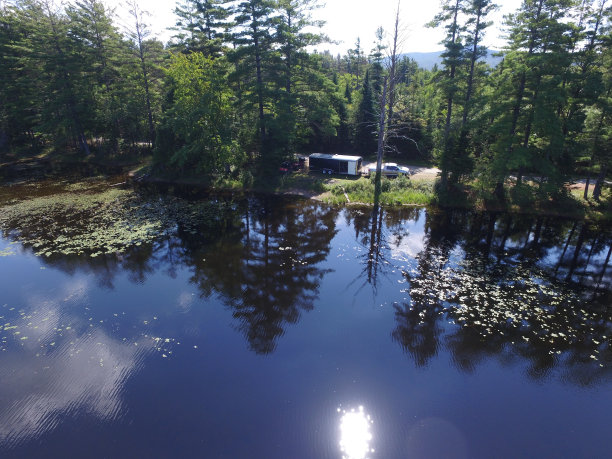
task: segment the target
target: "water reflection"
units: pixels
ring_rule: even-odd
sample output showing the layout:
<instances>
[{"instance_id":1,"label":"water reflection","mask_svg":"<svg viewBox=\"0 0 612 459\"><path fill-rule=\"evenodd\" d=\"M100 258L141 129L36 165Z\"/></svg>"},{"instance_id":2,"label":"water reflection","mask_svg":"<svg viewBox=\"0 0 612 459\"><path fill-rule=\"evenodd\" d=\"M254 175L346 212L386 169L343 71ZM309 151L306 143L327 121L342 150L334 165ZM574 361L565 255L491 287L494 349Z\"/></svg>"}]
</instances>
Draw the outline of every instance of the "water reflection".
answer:
<instances>
[{"instance_id":1,"label":"water reflection","mask_svg":"<svg viewBox=\"0 0 612 459\"><path fill-rule=\"evenodd\" d=\"M455 212L427 215L424 246L412 267L404 271L409 299L406 303L396 305L397 326L391 335L420 366L427 366L443 347L449 350L458 368L470 372L486 357L495 357L506 363L518 355L528 363L527 373L535 379L544 378L557 371L564 380L583 385L587 385L611 376L612 351L610 345L612 334L612 315L608 307L610 278L606 273L611 236L604 227L587 237L589 225L541 218L533 219L508 216L501 218L495 214L470 214Z\"/></svg>"},{"instance_id":2,"label":"water reflection","mask_svg":"<svg viewBox=\"0 0 612 459\"><path fill-rule=\"evenodd\" d=\"M250 349L259 354L272 353L288 325L297 323L304 312L314 309L322 280L338 266L328 259L341 215L363 250L352 254L361 264L350 287L358 293L369 284L375 296L388 294L387 288L380 292L381 279L389 280L406 300L394 303L396 325L390 334L419 367L425 367L444 350L449 351L456 366L466 372L474 371L480 361L491 356L504 360L518 356L529 365L528 372L534 378L543 378L558 370L565 379L584 385L609 376L611 327L610 298L612 245L609 226L545 217L523 217L509 214L415 209L351 208L341 211L311 202L252 196L243 200L225 196L190 201L170 195L146 194L137 198L130 195L127 211L142 227L160 229L156 237L145 242L134 240L119 252L94 250L89 253L64 253L52 250L53 234L73 231L72 223L87 217L74 211L46 213L47 234L38 222L9 219L3 229L5 237L20 238L27 249L37 252L35 240L44 239L45 264L70 274L87 273L94 275L99 285L113 290L117 276L126 271L132 283L145 283L148 277L160 271L172 278L181 270L187 270L200 298L218 298L231 311L236 329L244 336ZM191 292L175 301L182 312L192 308ZM95 210L96 222L109 220ZM63 238L61 248L71 247L71 241Z\"/></svg>"},{"instance_id":3,"label":"water reflection","mask_svg":"<svg viewBox=\"0 0 612 459\"><path fill-rule=\"evenodd\" d=\"M357 410L353 409L349 411L338 409L338 412L343 414L340 420L340 446L343 459L367 459L374 450L371 446L373 436L371 432L371 427L373 422L370 416L365 413L363 406L359 406Z\"/></svg>"},{"instance_id":4,"label":"water reflection","mask_svg":"<svg viewBox=\"0 0 612 459\"><path fill-rule=\"evenodd\" d=\"M353 227L356 240L366 249L365 254L361 256L362 270L358 280L363 280L359 290L369 284L376 294L380 277L389 278L397 269L396 261L404 261L396 256L396 249L413 238L412 230L415 223L424 209L411 208L387 210L381 207L377 206L372 209L350 208L345 211L345 220L347 224ZM421 244L420 238L415 242L420 250Z\"/></svg>"},{"instance_id":5,"label":"water reflection","mask_svg":"<svg viewBox=\"0 0 612 459\"><path fill-rule=\"evenodd\" d=\"M104 421L112 421L120 418L123 406L122 394L123 387L131 375L138 372L144 358L154 347L154 341L141 337L131 340L121 340L75 315L66 314L65 304L82 301L89 287L83 283L78 282L65 286L63 295L55 299L31 296L28 307L18 311L5 305L2 309L2 320L6 322L2 329L2 365L0 371L3 403L0 403L0 445L9 449L37 438L56 428L62 418L78 413L84 413Z\"/></svg>"},{"instance_id":6,"label":"water reflection","mask_svg":"<svg viewBox=\"0 0 612 459\"><path fill-rule=\"evenodd\" d=\"M330 243L337 231L335 227L338 210L307 201L292 201L266 196L235 200L230 196L191 200L153 192L138 196L128 195L119 207L137 223L137 227L156 228L159 236L142 241L136 238L121 236L125 243L120 252L113 250L117 241L109 242L104 237L102 249L90 243L91 237L86 234L91 227L104 224L113 218L95 207L79 213L69 206L47 211L45 218L53 230L45 234L38 221L20 219L18 210L12 209L3 229L6 237L12 236L24 241L26 247L38 254L43 254L46 264L71 274L78 272L94 274L100 286L113 290L117 275L127 272L132 283L145 283L149 276L160 270L175 278L178 269L191 270L191 281L197 288L201 298L220 297L231 311L237 323L236 327L246 338L252 350L260 354L267 354L273 351L287 324L295 324L303 311L310 311L317 298L320 280L331 269L320 267L330 252ZM43 204L32 206L39 211L44 203L55 202L58 198L45 196ZM89 241L81 250L71 249L82 239ZM59 245L54 245L58 232L62 234ZM90 198L95 203L103 198ZM118 226L113 220L112 228Z\"/></svg>"},{"instance_id":7,"label":"water reflection","mask_svg":"<svg viewBox=\"0 0 612 459\"><path fill-rule=\"evenodd\" d=\"M295 324L299 319L301 312L311 310L318 295L319 284L324 275L331 270L320 267L329 254L331 241L336 232L335 225L337 210L302 201L297 205L280 205L276 198L250 199L241 209L242 218L238 225L227 231L213 243L205 246L197 246L198 241L193 241L192 248L185 261L192 269L192 281L205 298L215 292L232 311L232 315L239 323L238 328L245 336L252 350L260 354L267 354L275 349L277 338L283 335L286 324Z\"/></svg>"}]
</instances>

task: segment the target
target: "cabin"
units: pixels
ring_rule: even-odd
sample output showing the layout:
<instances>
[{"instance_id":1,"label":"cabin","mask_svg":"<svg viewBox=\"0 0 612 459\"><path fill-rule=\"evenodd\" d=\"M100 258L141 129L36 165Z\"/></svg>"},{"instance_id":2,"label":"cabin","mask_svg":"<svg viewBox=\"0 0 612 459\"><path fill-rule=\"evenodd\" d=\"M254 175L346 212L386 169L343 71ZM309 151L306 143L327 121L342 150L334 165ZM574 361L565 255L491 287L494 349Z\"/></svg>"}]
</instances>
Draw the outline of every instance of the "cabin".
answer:
<instances>
[{"instance_id":1,"label":"cabin","mask_svg":"<svg viewBox=\"0 0 612 459\"><path fill-rule=\"evenodd\" d=\"M318 171L329 174L358 175L361 173L363 157L357 156L341 155L335 154L314 153L309 156L309 169L312 171Z\"/></svg>"}]
</instances>

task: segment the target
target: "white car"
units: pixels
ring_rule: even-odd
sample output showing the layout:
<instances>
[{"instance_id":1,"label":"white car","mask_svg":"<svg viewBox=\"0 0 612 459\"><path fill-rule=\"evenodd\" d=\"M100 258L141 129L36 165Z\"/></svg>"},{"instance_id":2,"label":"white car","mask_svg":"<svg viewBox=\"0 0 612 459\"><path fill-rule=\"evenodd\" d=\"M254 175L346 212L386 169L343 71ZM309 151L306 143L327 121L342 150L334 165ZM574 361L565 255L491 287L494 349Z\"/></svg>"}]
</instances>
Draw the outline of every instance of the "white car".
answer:
<instances>
[{"instance_id":1,"label":"white car","mask_svg":"<svg viewBox=\"0 0 612 459\"><path fill-rule=\"evenodd\" d=\"M383 176L392 177L396 177L400 175L410 176L411 173L408 167L400 166L395 163L383 163L381 171ZM376 166L375 164L368 167L368 171L371 175L376 173Z\"/></svg>"}]
</instances>

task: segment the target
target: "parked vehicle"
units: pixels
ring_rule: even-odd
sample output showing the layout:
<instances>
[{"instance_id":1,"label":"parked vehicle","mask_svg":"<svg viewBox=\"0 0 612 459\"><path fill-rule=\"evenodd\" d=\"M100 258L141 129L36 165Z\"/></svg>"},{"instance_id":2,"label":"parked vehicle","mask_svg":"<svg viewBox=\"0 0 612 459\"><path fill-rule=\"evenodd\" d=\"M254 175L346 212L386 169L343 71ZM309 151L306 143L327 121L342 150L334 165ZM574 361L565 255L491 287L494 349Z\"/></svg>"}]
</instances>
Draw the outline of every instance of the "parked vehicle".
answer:
<instances>
[{"instance_id":1,"label":"parked vehicle","mask_svg":"<svg viewBox=\"0 0 612 459\"><path fill-rule=\"evenodd\" d=\"M396 177L400 175L404 175L409 177L411 174L409 167L401 166L395 163L383 163L381 171L383 176L392 177ZM372 166L368 166L368 174L376 174L376 163Z\"/></svg>"},{"instance_id":2,"label":"parked vehicle","mask_svg":"<svg viewBox=\"0 0 612 459\"><path fill-rule=\"evenodd\" d=\"M303 170L305 162L305 157L301 156L295 158L295 159L291 161L285 161L281 164L279 168L279 172L286 174L290 173L294 171Z\"/></svg>"},{"instance_id":3,"label":"parked vehicle","mask_svg":"<svg viewBox=\"0 0 612 459\"><path fill-rule=\"evenodd\" d=\"M359 156L340 155L334 154L314 153L309 156L309 167L311 171L318 171L327 174L359 175L361 171L363 158Z\"/></svg>"}]
</instances>

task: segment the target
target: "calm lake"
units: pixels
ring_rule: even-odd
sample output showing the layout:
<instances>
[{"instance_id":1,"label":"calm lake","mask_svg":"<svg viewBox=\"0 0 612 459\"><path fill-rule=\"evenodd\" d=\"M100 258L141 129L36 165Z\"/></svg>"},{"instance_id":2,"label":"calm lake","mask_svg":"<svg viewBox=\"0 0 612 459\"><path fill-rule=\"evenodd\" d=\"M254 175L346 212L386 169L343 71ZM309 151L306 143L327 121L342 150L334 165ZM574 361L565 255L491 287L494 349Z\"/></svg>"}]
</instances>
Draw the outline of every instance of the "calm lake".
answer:
<instances>
[{"instance_id":1,"label":"calm lake","mask_svg":"<svg viewBox=\"0 0 612 459\"><path fill-rule=\"evenodd\" d=\"M136 191L91 180L86 183L43 183L0 187L0 457L175 458L609 458L612 450L612 274L611 259L612 227L552 218L404 208L400 209L333 208L310 201L262 196L208 198L185 192Z\"/></svg>"}]
</instances>

